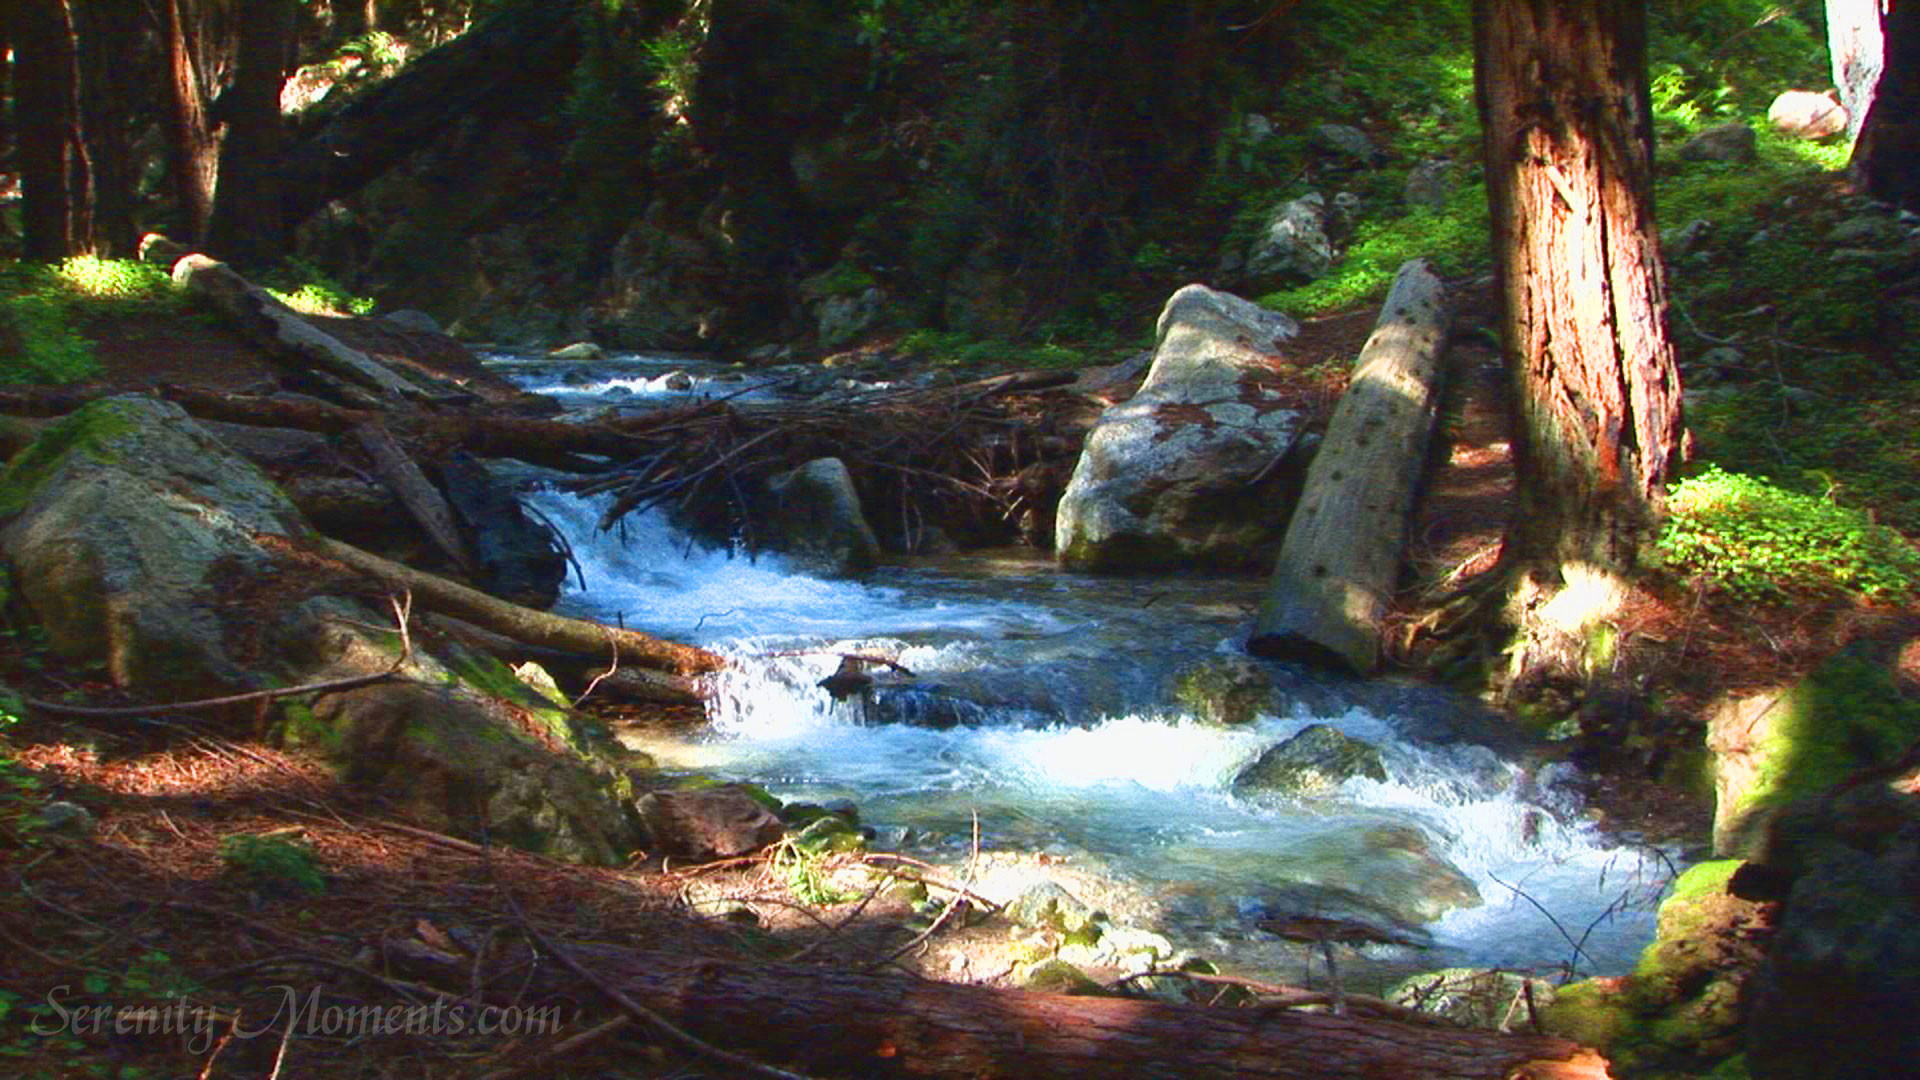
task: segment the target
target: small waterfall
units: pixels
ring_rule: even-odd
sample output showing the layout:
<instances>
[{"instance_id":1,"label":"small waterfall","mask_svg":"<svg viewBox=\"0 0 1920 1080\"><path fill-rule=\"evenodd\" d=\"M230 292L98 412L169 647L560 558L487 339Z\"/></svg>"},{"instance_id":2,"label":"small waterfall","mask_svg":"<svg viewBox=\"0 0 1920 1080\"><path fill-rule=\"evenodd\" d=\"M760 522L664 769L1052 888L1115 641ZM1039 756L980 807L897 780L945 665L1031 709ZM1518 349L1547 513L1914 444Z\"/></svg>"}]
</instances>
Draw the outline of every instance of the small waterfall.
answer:
<instances>
[{"instance_id":1,"label":"small waterfall","mask_svg":"<svg viewBox=\"0 0 1920 1080\"><path fill-rule=\"evenodd\" d=\"M826 581L792 573L775 557L750 560L694 545L655 515L633 516L608 533L594 528L608 501L543 490L527 499L569 538L585 581L571 578L566 609L725 651L737 662L716 680L708 730L693 736L634 735L663 765L756 780L786 799L852 798L884 840L950 854L964 845L977 812L988 847L1056 853L1107 874L1128 913L1258 969L1284 971L1292 955L1250 923L1303 886L1418 913L1440 949L1416 966L1472 963L1544 970L1580 951L1583 972L1624 972L1653 930L1647 902L1665 880L1661 860L1610 846L1585 826L1552 769L1533 770L1482 745L1420 741L1397 699L1326 689L1239 728L1206 725L1171 703L1165 689L1174 664L1235 649L1259 582L1112 581L1070 577L1034 559L959 557L934 567L885 569L867 581ZM1352 778L1321 799L1292 801L1236 795L1233 778L1264 751L1313 723L1328 724L1379 749L1388 779ZM883 657L912 675L885 672L874 692L836 701L818 685L849 655Z\"/></svg>"}]
</instances>

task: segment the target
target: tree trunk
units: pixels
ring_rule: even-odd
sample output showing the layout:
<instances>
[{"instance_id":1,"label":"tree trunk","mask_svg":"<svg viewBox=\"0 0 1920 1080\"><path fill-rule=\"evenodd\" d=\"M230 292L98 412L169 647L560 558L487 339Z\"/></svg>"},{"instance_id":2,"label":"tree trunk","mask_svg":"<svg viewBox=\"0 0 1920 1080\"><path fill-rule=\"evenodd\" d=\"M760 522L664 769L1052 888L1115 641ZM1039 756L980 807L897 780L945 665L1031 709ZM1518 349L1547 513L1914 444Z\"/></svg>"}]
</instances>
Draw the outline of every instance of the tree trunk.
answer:
<instances>
[{"instance_id":1,"label":"tree trunk","mask_svg":"<svg viewBox=\"0 0 1920 1080\"><path fill-rule=\"evenodd\" d=\"M218 172L218 147L206 109L203 69L182 7L186 0L165 0L163 16L168 78L167 122L164 127L168 145L169 165L177 203L185 215L188 236L177 238L196 248L205 242Z\"/></svg>"},{"instance_id":2,"label":"tree trunk","mask_svg":"<svg viewBox=\"0 0 1920 1080\"><path fill-rule=\"evenodd\" d=\"M1616 571L1631 567L1660 503L1669 468L1677 460L1682 430L1680 387L1673 349L1667 334L1665 288L1653 214L1651 113L1645 69L1645 12L1642 0L1475 0L1476 72L1506 360L1516 391L1519 502L1507 553L1521 565L1555 570L1574 562Z\"/></svg>"},{"instance_id":3,"label":"tree trunk","mask_svg":"<svg viewBox=\"0 0 1920 1080\"><path fill-rule=\"evenodd\" d=\"M1309 469L1303 493L1291 520L1248 649L1262 657L1328 664L1369 675L1377 664L1382 620L1398 578L1405 535L1438 406L1448 317L1442 284L1421 259L1403 265Z\"/></svg>"},{"instance_id":4,"label":"tree trunk","mask_svg":"<svg viewBox=\"0 0 1920 1080\"><path fill-rule=\"evenodd\" d=\"M144 5L136 0L78 0L73 5L79 61L79 107L91 176L94 205L89 234L80 238L81 246L104 256L131 257L138 239L135 230L135 196L139 173L132 144L143 119L137 105L146 91L141 29L147 20Z\"/></svg>"},{"instance_id":5,"label":"tree trunk","mask_svg":"<svg viewBox=\"0 0 1920 1080\"><path fill-rule=\"evenodd\" d=\"M15 114L18 123L19 165L23 190L23 254L31 260L56 261L80 251L87 229L78 227L86 205L86 179L78 132L76 57L72 26L65 0L15 0L10 29L14 48Z\"/></svg>"},{"instance_id":6,"label":"tree trunk","mask_svg":"<svg viewBox=\"0 0 1920 1080\"><path fill-rule=\"evenodd\" d=\"M1398 1080L1511 1080L1605 1080L1608 1064L1598 1054L1561 1039L1262 1008L1207 1008L1150 1001L1008 990L775 962L746 963L579 945L572 955L617 991L717 1045L820 1074L869 1078L942 1077L1210 1078L1297 1080L1392 1077Z\"/></svg>"},{"instance_id":7,"label":"tree trunk","mask_svg":"<svg viewBox=\"0 0 1920 1080\"><path fill-rule=\"evenodd\" d=\"M569 76L578 53L579 0L510 5L460 37L412 61L394 77L364 91L321 126L286 148L280 170L283 223L291 228L332 200L353 193L432 141L458 120L485 123L492 117L520 108L537 112L558 104L570 88Z\"/></svg>"},{"instance_id":8,"label":"tree trunk","mask_svg":"<svg viewBox=\"0 0 1920 1080\"><path fill-rule=\"evenodd\" d=\"M220 150L219 179L206 244L210 251L243 267L256 268L277 261L286 251L290 224L282 212L278 174L283 137L280 97L289 67L294 27L293 0L244 0L235 80L222 102L229 128Z\"/></svg>"},{"instance_id":9,"label":"tree trunk","mask_svg":"<svg viewBox=\"0 0 1920 1080\"><path fill-rule=\"evenodd\" d=\"M1848 137L1857 139L1874 97L1883 67L1883 37L1880 14L1881 0L1826 0L1825 6L1832 77L1848 116Z\"/></svg>"},{"instance_id":10,"label":"tree trunk","mask_svg":"<svg viewBox=\"0 0 1920 1080\"><path fill-rule=\"evenodd\" d=\"M1885 62L1871 106L1863 123L1851 164L1855 185L1863 193L1907 210L1920 210L1920 2L1902 0L1883 16Z\"/></svg>"}]
</instances>

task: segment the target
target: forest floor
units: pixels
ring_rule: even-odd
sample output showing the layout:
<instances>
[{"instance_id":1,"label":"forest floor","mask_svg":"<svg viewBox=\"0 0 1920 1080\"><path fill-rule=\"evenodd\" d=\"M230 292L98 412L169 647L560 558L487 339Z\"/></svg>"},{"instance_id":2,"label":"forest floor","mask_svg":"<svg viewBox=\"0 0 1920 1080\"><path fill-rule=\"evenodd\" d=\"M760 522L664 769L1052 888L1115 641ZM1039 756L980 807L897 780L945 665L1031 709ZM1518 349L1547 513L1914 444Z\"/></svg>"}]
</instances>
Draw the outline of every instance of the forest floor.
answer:
<instances>
[{"instance_id":1,"label":"forest floor","mask_svg":"<svg viewBox=\"0 0 1920 1080\"><path fill-rule=\"evenodd\" d=\"M670 870L654 860L619 869L584 868L435 835L404 824L379 793L344 785L317 763L282 752L256 738L262 717L246 713L86 723L31 717L8 733L22 763L38 775L45 795L83 804L98 820L87 840L0 847L8 888L0 899L0 1051L11 1075L56 1077L297 1076L429 1077L538 1075L719 1077L739 1075L636 1023L584 982L556 995L503 945L523 941L529 922L551 939L735 958L794 958L858 968L885 962L931 979L1002 983L1012 966L980 937L942 933L915 943L910 904L886 890L832 906L803 905L769 863L756 859L710 869ZM1700 742L1706 711L1720 694L1790 681L1849 638L1910 627L1902 614L1843 603L1764 609L1731 606L1678 586L1638 593L1629 608L1619 678L1642 700L1630 749L1590 752L1592 806L1607 828L1697 848L1707 839L1711 797L1662 784L1664 762ZM1492 564L1513 500L1512 454L1498 357L1484 339L1486 289L1468 289L1431 476L1412 531L1403 606L1409 611ZM424 986L452 970L462 991L560 1011L558 1030L423 1035L308 1032L283 1040L290 993L326 1005L402 1006L433 998ZM111 385L187 382L226 391L271 386L273 369L222 331L200 324L92 326ZM96 1031L27 1039L5 1019L37 1003L80 1000L192 1001L212 1026L166 1035ZM315 852L327 878L310 894L235 870L222 845L238 833L298 837ZM0 675L29 695L102 689L97 671L62 667L12 632L0 640ZM1295 347L1303 367L1350 361L1373 326L1369 310L1308 321ZM691 915L687 900L705 891L735 898L722 918ZM530 1011L502 1014L502 1021L542 1019ZM1618 718L1581 718L1601 730Z\"/></svg>"}]
</instances>

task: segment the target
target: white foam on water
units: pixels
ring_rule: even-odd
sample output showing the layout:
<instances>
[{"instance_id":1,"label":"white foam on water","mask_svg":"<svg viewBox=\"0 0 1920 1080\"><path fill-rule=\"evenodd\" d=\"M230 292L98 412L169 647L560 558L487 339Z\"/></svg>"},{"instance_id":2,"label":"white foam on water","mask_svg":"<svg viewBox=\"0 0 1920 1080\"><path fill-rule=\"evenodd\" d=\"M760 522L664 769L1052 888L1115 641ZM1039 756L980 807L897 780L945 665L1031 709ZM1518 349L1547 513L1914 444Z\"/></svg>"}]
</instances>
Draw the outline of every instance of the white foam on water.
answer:
<instances>
[{"instance_id":1,"label":"white foam on water","mask_svg":"<svg viewBox=\"0 0 1920 1080\"><path fill-rule=\"evenodd\" d=\"M1203 725L1168 705L1065 724L1034 708L985 709L997 722L944 728L875 722L859 697L837 702L818 686L848 655L886 657L932 687L949 681L990 698L1002 671L1029 698L1034 690L1016 678L1026 657L1086 651L1122 669L1175 663L1163 644L1133 632L1130 654L1104 656L1110 645L1085 640L1101 619L1104 585L1038 572L965 581L900 573L869 581L827 581L794 573L776 558L749 560L690 544L656 515L635 515L614 532L594 528L610 500L542 491L528 500L569 537L586 583L571 577L564 607L727 652L736 662L713 681L709 731L692 739L653 737L640 744L665 765L757 780L785 798L852 798L869 822L960 834L976 812L991 842L1038 848L1064 843L1150 881L1206 880L1213 889L1256 891L1273 859L1342 851L1370 827L1416 827L1434 851L1472 880L1486 903L1447 915L1428 929L1472 962L1538 968L1575 953L1567 938L1581 940L1583 971L1625 971L1652 930L1651 904L1666 867L1606 842L1582 823L1551 775L1532 775L1481 746L1419 746L1402 738L1391 720L1354 707L1330 716L1268 716L1239 728ZM1295 801L1237 796L1232 780L1263 752L1312 723L1325 723L1380 749L1389 779L1352 778L1325 798ZM1140 618L1138 595L1116 590L1115 620ZM1153 617L1176 621L1184 608L1156 604ZM1366 892L1363 867L1343 887Z\"/></svg>"}]
</instances>

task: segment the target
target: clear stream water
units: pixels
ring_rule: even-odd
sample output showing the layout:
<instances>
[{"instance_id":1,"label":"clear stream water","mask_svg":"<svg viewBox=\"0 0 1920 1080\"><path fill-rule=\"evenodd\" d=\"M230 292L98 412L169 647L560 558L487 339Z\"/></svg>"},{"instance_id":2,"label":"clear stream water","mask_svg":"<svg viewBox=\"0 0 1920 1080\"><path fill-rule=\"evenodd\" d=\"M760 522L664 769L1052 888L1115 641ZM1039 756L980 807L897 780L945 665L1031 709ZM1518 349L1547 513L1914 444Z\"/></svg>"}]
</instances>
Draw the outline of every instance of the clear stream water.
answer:
<instances>
[{"instance_id":1,"label":"clear stream water","mask_svg":"<svg viewBox=\"0 0 1920 1080\"><path fill-rule=\"evenodd\" d=\"M1670 870L1661 855L1615 844L1586 825L1561 769L1528 767L1524 754L1505 754L1476 710L1436 689L1383 682L1354 683L1277 668L1285 700L1247 726L1209 726L1171 702L1173 677L1197 663L1237 655L1262 583L1228 579L1105 579L1065 573L1030 553L994 551L886 567L857 582L797 575L774 558L746 559L693 545L656 516L632 516L607 533L594 528L606 501L542 489L525 497L566 535L579 562L561 607L722 651L736 661L717 681L706 729L686 736L633 737L664 766L756 781L786 800L852 799L881 845L963 859L977 812L985 848L1046 853L1102 881L1098 906L1247 975L1298 979L1305 951L1254 926L1260 914L1315 908L1342 915L1340 895L1411 913L1435 942L1431 951L1368 946L1382 969L1422 970L1464 964L1548 971L1573 960L1583 973L1624 973L1653 933L1652 903ZM1326 723L1383 751L1388 779L1355 778L1320 798L1293 801L1236 795L1231 781L1263 751L1313 723ZM676 379L632 362L562 380L549 366L520 380L575 405L640 403L739 390L739 383ZM817 685L849 654L885 656L913 673L880 672L874 692L837 701ZM1445 903L1476 891L1482 903L1437 914Z\"/></svg>"}]
</instances>

